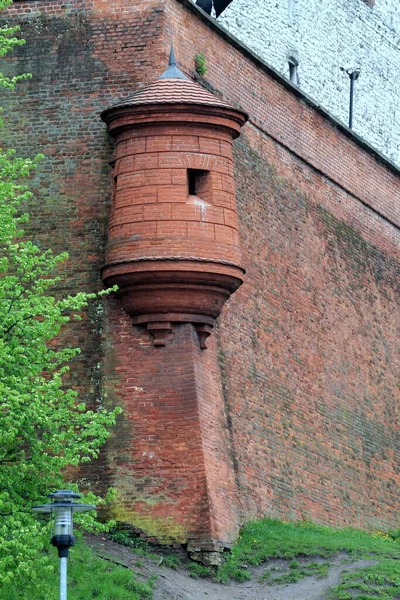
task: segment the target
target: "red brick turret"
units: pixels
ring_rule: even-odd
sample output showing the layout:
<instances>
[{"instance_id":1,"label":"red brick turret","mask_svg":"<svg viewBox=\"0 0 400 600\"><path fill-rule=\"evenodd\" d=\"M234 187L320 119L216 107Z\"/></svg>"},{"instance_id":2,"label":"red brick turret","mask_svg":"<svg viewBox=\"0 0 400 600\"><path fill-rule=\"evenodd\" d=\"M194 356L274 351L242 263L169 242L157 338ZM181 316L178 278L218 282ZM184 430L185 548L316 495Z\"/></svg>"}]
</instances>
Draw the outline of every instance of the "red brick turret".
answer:
<instances>
[{"instance_id":1,"label":"red brick turret","mask_svg":"<svg viewBox=\"0 0 400 600\"><path fill-rule=\"evenodd\" d=\"M169 69L155 82L101 114L116 142L115 190L103 278L106 285L117 284L123 305L135 324L145 324L153 332L155 345L164 345L174 322L186 322L195 324L201 348L225 302L241 284L244 271L241 267L232 160L232 142L247 118L244 112L225 103L185 77L177 68L172 51Z\"/></svg>"}]
</instances>

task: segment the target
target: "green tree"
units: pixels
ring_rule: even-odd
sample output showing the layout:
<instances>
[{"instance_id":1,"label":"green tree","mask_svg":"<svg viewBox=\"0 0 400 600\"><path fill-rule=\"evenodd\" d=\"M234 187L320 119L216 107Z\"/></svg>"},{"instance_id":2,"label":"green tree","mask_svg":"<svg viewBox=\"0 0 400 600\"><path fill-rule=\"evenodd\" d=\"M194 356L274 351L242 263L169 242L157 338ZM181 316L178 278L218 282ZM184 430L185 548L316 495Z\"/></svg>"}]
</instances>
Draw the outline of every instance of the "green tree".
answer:
<instances>
[{"instance_id":1,"label":"green tree","mask_svg":"<svg viewBox=\"0 0 400 600\"><path fill-rule=\"evenodd\" d=\"M28 189L29 177L41 157L37 156L34 160L17 158L14 151L0 149L0 457L0 587L14 578L31 582L38 580L47 563L45 554L40 553L49 530L31 511L32 504L44 502L48 493L64 486L63 473L67 467L76 466L97 457L101 446L107 438L110 426L114 424L117 411L90 411L78 398L77 393L63 385L63 377L69 368L65 364L80 351L76 348L58 348L56 339L62 327L96 295L81 293L59 299L52 291L59 280L55 274L60 263L66 259L66 253L56 256L49 250L44 252L24 237L22 226L29 220L22 207L28 205L31 194ZM0 29L0 56L24 42L15 37L16 27ZM20 77L9 78L0 73L0 86L13 88ZM8 4L9 0L0 0L0 9Z\"/></svg>"}]
</instances>

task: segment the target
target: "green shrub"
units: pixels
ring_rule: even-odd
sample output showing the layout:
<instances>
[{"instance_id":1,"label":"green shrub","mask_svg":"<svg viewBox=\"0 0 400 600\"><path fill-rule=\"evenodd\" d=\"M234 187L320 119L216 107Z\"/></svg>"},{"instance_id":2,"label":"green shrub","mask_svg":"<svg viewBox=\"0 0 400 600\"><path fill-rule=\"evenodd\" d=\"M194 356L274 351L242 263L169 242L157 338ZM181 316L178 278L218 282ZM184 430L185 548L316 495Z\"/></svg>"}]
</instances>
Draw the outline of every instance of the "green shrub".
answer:
<instances>
[{"instance_id":1,"label":"green shrub","mask_svg":"<svg viewBox=\"0 0 400 600\"><path fill-rule=\"evenodd\" d=\"M207 67L206 60L205 56L203 52L199 52L201 53L196 54L194 58L195 64L195 69L198 74L202 76L205 76L207 72Z\"/></svg>"}]
</instances>

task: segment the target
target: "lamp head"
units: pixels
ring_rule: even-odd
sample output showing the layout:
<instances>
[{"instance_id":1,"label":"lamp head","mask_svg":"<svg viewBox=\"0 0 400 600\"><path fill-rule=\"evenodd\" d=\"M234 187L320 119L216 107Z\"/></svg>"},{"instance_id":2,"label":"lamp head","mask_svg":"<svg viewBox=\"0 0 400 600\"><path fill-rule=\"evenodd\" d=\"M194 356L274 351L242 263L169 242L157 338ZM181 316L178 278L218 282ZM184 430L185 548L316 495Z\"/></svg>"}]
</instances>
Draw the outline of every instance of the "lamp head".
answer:
<instances>
[{"instance_id":1,"label":"lamp head","mask_svg":"<svg viewBox=\"0 0 400 600\"><path fill-rule=\"evenodd\" d=\"M84 512L97 509L94 505L78 504L72 501L81 497L80 494L75 493L70 490L60 490L48 496L53 499L53 502L42 505L34 506L32 510L39 513L50 513L53 518L51 544L57 547L58 551L59 557L67 557L69 549L74 543L73 528L73 512Z\"/></svg>"},{"instance_id":2,"label":"lamp head","mask_svg":"<svg viewBox=\"0 0 400 600\"><path fill-rule=\"evenodd\" d=\"M361 68L360 67L356 68L352 68L340 67L341 70L347 73L350 78L350 79L357 80L359 77L361 72Z\"/></svg>"}]
</instances>

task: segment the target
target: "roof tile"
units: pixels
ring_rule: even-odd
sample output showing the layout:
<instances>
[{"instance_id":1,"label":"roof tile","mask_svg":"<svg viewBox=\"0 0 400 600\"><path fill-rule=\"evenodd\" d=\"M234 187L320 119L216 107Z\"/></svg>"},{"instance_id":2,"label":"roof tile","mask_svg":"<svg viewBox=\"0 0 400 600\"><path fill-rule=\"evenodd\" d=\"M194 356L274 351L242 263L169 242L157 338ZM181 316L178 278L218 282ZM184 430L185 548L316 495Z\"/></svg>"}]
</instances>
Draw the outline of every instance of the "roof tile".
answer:
<instances>
[{"instance_id":1,"label":"roof tile","mask_svg":"<svg viewBox=\"0 0 400 600\"><path fill-rule=\"evenodd\" d=\"M122 106L130 106L147 104L172 103L194 104L198 105L219 106L229 109L234 109L234 107L224 102L214 95L207 91L198 84L188 79L166 78L158 80L115 105L115 107Z\"/></svg>"}]
</instances>

